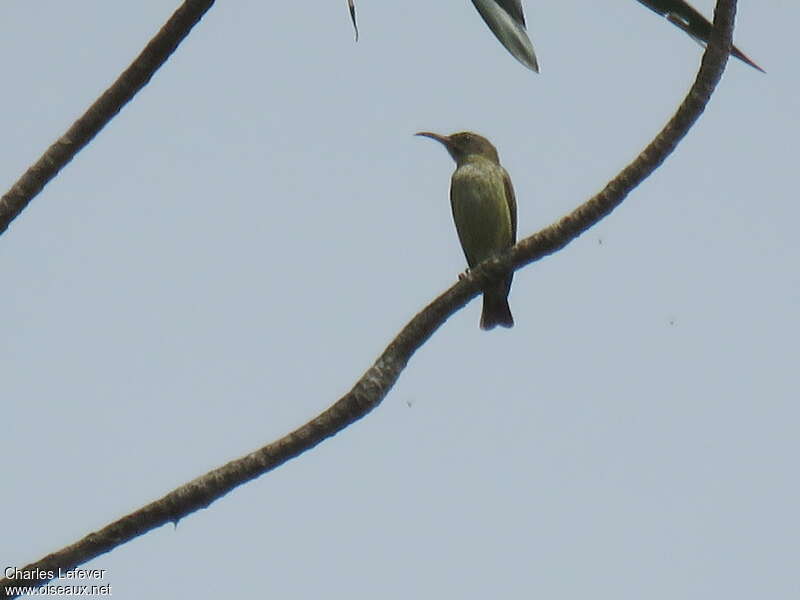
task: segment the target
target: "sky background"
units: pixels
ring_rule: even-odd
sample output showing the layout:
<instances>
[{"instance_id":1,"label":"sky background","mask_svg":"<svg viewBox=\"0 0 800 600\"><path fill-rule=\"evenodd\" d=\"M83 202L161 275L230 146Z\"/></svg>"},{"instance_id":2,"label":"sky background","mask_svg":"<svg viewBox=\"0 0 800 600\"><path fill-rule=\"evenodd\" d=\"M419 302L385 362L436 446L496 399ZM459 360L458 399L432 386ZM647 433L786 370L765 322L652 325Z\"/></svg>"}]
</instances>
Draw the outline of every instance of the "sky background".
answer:
<instances>
[{"instance_id":1,"label":"sky background","mask_svg":"<svg viewBox=\"0 0 800 600\"><path fill-rule=\"evenodd\" d=\"M327 407L350 388L408 319L454 281L465 265L451 220L448 192L453 163L442 147L413 132L475 130L494 141L517 189L520 236L536 232L583 202L638 153L671 115L695 77L702 48L634 0L525 2L526 15L543 73L531 74L501 48L467 0L357 2L361 40L355 44L345 1L305 2L219 1L137 98L38 196L0 239L2 404L3 516L0 564L19 567L78 539L195 477L280 437ZM381 407L334 438L173 526L161 527L83 566L104 569L115 598L410 598L795 599L800 596L798 345L800 296L797 183L800 88L794 45L800 4L789 0L740 3L735 39L768 75L732 61L706 113L672 157L611 215L564 250L516 273L511 299L515 328L480 332L478 300L453 316L415 356ZM135 2L6 0L0 3L0 70L4 75L0 185L5 191L122 71L179 4L152 0ZM710 16L712 0L694 0Z\"/></svg>"}]
</instances>

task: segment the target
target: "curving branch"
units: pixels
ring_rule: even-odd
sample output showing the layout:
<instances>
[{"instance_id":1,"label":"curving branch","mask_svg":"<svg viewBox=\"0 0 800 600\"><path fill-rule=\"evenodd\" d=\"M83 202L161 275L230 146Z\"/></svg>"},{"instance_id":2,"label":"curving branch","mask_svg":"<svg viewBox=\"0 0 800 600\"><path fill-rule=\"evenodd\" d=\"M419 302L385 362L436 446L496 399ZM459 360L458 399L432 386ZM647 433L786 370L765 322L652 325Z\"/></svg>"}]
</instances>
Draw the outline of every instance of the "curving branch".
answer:
<instances>
[{"instance_id":1,"label":"curving branch","mask_svg":"<svg viewBox=\"0 0 800 600\"><path fill-rule=\"evenodd\" d=\"M204 508L235 488L277 467L334 435L378 406L392 387L415 351L454 313L482 291L485 286L504 277L509 268L518 269L564 247L616 208L634 188L647 178L669 155L701 115L722 74L730 51L736 0L718 0L715 12L714 30L695 82L674 116L652 142L600 192L556 223L521 241L504 255L484 262L432 302L409 322L347 394L314 419L279 440L214 470L180 487L159 499L64 548L24 567L22 571L33 572L41 577L24 580L0 579L0 590L7 591L13 584L39 585L50 579L48 572L71 569L159 526L179 520L197 509Z\"/></svg>"},{"instance_id":2,"label":"curving branch","mask_svg":"<svg viewBox=\"0 0 800 600\"><path fill-rule=\"evenodd\" d=\"M144 87L213 4L215 0L185 0L134 61L119 77L87 110L17 181L6 194L0 198L0 234L4 233L11 222L61 169L68 164L133 97Z\"/></svg>"}]
</instances>

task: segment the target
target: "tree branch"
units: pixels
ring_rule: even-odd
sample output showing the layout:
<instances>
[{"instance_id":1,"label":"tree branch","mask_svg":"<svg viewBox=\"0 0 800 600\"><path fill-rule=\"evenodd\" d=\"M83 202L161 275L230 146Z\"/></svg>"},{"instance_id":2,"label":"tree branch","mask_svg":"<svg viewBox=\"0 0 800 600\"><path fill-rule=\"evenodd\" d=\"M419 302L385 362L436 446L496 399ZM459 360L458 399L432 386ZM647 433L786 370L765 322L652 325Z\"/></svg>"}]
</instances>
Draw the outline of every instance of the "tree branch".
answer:
<instances>
[{"instance_id":1,"label":"tree branch","mask_svg":"<svg viewBox=\"0 0 800 600\"><path fill-rule=\"evenodd\" d=\"M103 127L144 87L213 4L215 0L185 0L167 22L133 62L119 77L59 139L51 145L38 161L29 168L0 200L0 234L4 233L11 222L61 169L100 132Z\"/></svg>"},{"instance_id":2,"label":"tree branch","mask_svg":"<svg viewBox=\"0 0 800 600\"><path fill-rule=\"evenodd\" d=\"M482 291L486 285L503 277L509 268L518 269L562 248L615 209L632 190L651 174L670 154L700 116L721 77L730 49L736 0L718 0L714 20L715 28L695 82L673 118L639 156L596 195L556 223L521 241L504 255L481 264L415 316L401 331L349 392L317 417L279 440L210 472L180 487L158 500L87 536L75 543L26 566L21 570L45 575L36 579L20 580L0 579L0 589L5 590L15 584L38 585L50 579L46 572L73 568L155 528L170 522L175 523L195 510L206 507L238 486L275 468L331 437L378 406L392 387L415 351L454 313Z\"/></svg>"}]
</instances>

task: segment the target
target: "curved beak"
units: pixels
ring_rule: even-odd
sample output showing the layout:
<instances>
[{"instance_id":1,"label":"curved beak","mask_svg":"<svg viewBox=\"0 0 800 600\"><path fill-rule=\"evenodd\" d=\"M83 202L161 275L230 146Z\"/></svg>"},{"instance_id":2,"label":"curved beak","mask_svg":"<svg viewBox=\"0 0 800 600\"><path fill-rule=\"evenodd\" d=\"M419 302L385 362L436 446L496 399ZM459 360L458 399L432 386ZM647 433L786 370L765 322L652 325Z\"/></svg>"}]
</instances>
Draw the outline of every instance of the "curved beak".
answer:
<instances>
[{"instance_id":1,"label":"curved beak","mask_svg":"<svg viewBox=\"0 0 800 600\"><path fill-rule=\"evenodd\" d=\"M450 136L446 136L430 132L423 131L415 134L417 136L421 136L430 138L439 142L443 145L452 159L458 163L459 161L456 151Z\"/></svg>"},{"instance_id":2,"label":"curved beak","mask_svg":"<svg viewBox=\"0 0 800 600\"><path fill-rule=\"evenodd\" d=\"M413 135L419 135L423 137L428 137L447 146L450 142L450 139L445 135L439 135L438 133L434 133L430 131L419 131Z\"/></svg>"},{"instance_id":3,"label":"curved beak","mask_svg":"<svg viewBox=\"0 0 800 600\"><path fill-rule=\"evenodd\" d=\"M448 136L444 136L436 133L423 131L424 132L418 132L414 135L419 136L427 137L435 140L441 143L447 147L449 147L450 141Z\"/></svg>"}]
</instances>

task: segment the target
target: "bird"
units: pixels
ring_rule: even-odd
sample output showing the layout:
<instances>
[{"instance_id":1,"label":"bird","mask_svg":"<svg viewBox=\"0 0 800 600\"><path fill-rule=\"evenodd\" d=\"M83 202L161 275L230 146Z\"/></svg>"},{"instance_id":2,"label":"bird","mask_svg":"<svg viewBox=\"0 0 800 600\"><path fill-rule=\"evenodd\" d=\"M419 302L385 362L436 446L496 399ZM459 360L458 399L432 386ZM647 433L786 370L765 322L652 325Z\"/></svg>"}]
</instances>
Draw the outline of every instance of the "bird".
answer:
<instances>
[{"instance_id":1,"label":"bird","mask_svg":"<svg viewBox=\"0 0 800 600\"><path fill-rule=\"evenodd\" d=\"M710 21L688 3L681 0L637 0L643 5L665 18L670 22L704 45L708 43L713 27ZM731 50L732 55L743 62L761 72L766 71L748 57L734 45Z\"/></svg>"},{"instance_id":2,"label":"bird","mask_svg":"<svg viewBox=\"0 0 800 600\"><path fill-rule=\"evenodd\" d=\"M517 209L515 195L510 176L500 164L497 150L489 140L476 133L464 131L448 135L422 131L415 134L433 139L442 144L456 163L456 168L451 178L450 196L452 212L457 234L470 269L513 246L516 240L517 222ZM514 273L510 271L505 278L484 289L480 326L484 331L499 326L510 328L515 324L507 301Z\"/></svg>"}]
</instances>

